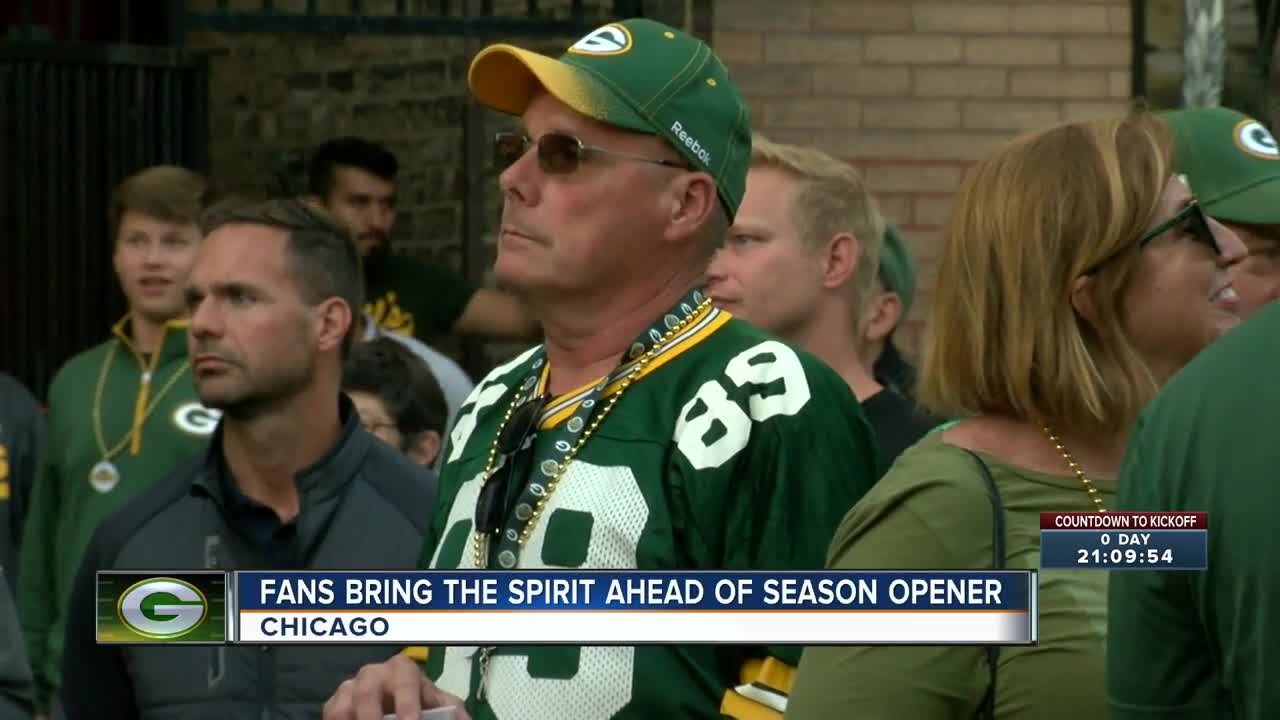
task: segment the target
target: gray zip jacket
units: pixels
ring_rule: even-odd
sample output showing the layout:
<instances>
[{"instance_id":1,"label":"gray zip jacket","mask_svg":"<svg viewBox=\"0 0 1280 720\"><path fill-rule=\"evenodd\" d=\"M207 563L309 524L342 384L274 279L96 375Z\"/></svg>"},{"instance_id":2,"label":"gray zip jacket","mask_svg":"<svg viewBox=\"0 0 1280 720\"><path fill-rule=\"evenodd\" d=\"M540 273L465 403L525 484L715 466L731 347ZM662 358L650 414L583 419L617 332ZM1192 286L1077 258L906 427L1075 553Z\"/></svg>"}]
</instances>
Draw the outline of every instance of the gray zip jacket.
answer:
<instances>
[{"instance_id":1,"label":"gray zip jacket","mask_svg":"<svg viewBox=\"0 0 1280 720\"><path fill-rule=\"evenodd\" d=\"M322 705L343 681L365 664L384 661L404 648L390 645L177 646L173 645L129 646L96 645L95 629L95 572L100 569L143 570L216 569L415 569L436 498L436 476L362 430L348 398L341 396L344 428L336 446L317 465L297 475L301 512L291 523L281 526L272 511L240 495L222 460L220 426L206 453L100 524L77 578L69 607L62 694L67 720L297 720L321 717Z\"/></svg>"}]
</instances>

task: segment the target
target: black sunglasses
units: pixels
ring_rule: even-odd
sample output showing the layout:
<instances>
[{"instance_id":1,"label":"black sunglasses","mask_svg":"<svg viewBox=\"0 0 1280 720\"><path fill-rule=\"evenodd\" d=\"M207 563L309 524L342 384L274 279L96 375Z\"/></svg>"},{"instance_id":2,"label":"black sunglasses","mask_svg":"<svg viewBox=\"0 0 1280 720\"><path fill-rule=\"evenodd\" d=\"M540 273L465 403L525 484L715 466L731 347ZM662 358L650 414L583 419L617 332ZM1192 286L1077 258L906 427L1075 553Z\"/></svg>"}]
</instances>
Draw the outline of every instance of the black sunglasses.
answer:
<instances>
[{"instance_id":1,"label":"black sunglasses","mask_svg":"<svg viewBox=\"0 0 1280 720\"><path fill-rule=\"evenodd\" d=\"M543 173L561 175L573 173L579 168L584 158L591 154L601 154L625 160L644 162L687 170L688 166L678 162L634 156L584 144L576 137L561 133L546 133L534 141L523 133L503 132L496 134L494 139L495 167L500 172L504 171L525 155L531 145L536 147L539 167Z\"/></svg>"},{"instance_id":2,"label":"black sunglasses","mask_svg":"<svg viewBox=\"0 0 1280 720\"><path fill-rule=\"evenodd\" d=\"M527 400L514 410L507 423L500 432L497 441L497 452L504 460L502 468L485 481L478 495L475 513L475 531L488 535L497 532L501 525L505 514L506 497L516 463L516 456L534 434L545 406L549 398L549 394L544 393Z\"/></svg>"},{"instance_id":3,"label":"black sunglasses","mask_svg":"<svg viewBox=\"0 0 1280 720\"><path fill-rule=\"evenodd\" d=\"M1216 255L1222 253L1208 219L1198 201L1193 199L1183 209L1144 233L1138 239L1138 250L1143 249L1152 241L1171 229L1181 226L1183 231L1190 235L1192 240L1207 245ZM1123 252L1122 250L1098 262L1083 274L1089 276Z\"/></svg>"}]
</instances>

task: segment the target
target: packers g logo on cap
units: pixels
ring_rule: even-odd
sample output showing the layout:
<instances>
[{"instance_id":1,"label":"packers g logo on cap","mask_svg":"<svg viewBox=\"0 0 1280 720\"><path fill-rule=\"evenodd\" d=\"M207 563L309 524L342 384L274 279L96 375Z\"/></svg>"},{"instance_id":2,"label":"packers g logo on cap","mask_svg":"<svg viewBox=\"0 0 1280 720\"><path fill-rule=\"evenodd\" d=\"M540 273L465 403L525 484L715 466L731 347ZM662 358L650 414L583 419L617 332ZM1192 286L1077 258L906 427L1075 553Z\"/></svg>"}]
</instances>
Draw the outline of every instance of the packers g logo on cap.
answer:
<instances>
[{"instance_id":1,"label":"packers g logo on cap","mask_svg":"<svg viewBox=\"0 0 1280 720\"><path fill-rule=\"evenodd\" d=\"M616 23L603 26L593 31L576 42L568 49L568 53L599 56L623 54L632 48L632 38L628 28Z\"/></svg>"},{"instance_id":2,"label":"packers g logo on cap","mask_svg":"<svg viewBox=\"0 0 1280 720\"><path fill-rule=\"evenodd\" d=\"M1247 119L1238 123L1234 130L1234 139L1238 147L1251 156L1267 160L1280 160L1280 146L1268 130L1259 121L1252 119Z\"/></svg>"}]
</instances>

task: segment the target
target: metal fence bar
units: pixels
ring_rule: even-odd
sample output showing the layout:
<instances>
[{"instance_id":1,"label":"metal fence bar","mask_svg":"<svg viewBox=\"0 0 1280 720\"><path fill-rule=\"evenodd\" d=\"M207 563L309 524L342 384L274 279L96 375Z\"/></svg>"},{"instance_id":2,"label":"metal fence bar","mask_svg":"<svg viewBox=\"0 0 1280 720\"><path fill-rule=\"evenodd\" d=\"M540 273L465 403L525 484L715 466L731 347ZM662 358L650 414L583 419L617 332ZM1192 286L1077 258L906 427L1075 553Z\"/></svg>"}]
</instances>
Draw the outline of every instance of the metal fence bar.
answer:
<instances>
[{"instance_id":1,"label":"metal fence bar","mask_svg":"<svg viewBox=\"0 0 1280 720\"><path fill-rule=\"evenodd\" d=\"M495 16L491 14L477 17L390 16L309 15L188 13L185 20L186 30L204 30L225 32L379 34L413 34L471 36L526 34L531 35L576 35L593 29L581 21L540 18Z\"/></svg>"},{"instance_id":2,"label":"metal fence bar","mask_svg":"<svg viewBox=\"0 0 1280 720\"><path fill-rule=\"evenodd\" d=\"M130 39L131 7L130 0L121 0L119 7L120 9L120 35L122 43L128 44Z\"/></svg>"},{"instance_id":3,"label":"metal fence bar","mask_svg":"<svg viewBox=\"0 0 1280 720\"><path fill-rule=\"evenodd\" d=\"M81 39L81 0L73 0L71 4L70 19L70 41L77 42Z\"/></svg>"},{"instance_id":4,"label":"metal fence bar","mask_svg":"<svg viewBox=\"0 0 1280 720\"><path fill-rule=\"evenodd\" d=\"M20 11L20 25L19 36L23 39L31 39L33 23L32 14L32 0L22 0Z\"/></svg>"}]
</instances>

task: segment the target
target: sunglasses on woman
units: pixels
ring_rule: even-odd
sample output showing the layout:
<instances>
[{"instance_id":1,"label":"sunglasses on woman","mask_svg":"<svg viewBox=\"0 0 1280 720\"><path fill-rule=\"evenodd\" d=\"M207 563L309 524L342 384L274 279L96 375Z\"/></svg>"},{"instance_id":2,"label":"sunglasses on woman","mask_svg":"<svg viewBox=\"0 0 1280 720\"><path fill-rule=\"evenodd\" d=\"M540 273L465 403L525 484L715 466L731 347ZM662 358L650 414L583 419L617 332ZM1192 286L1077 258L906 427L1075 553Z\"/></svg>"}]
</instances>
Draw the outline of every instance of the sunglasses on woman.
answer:
<instances>
[{"instance_id":1,"label":"sunglasses on woman","mask_svg":"<svg viewBox=\"0 0 1280 720\"><path fill-rule=\"evenodd\" d=\"M1198 202L1193 199L1177 213L1143 233L1138 240L1138 249L1143 249L1151 242L1171 229L1179 228L1194 241L1206 245L1216 254L1222 254L1208 218ZM1121 253L1117 252L1092 266L1084 275L1092 274Z\"/></svg>"},{"instance_id":2,"label":"sunglasses on woman","mask_svg":"<svg viewBox=\"0 0 1280 720\"><path fill-rule=\"evenodd\" d=\"M496 134L494 139L495 167L501 173L525 155L531 145L535 147L539 167L544 174L565 175L577 171L585 158L595 154L608 156L623 160L644 162L686 170L690 169L687 165L674 161L633 156L582 143L577 137L561 133L546 133L534 141L523 133L503 132Z\"/></svg>"}]
</instances>

